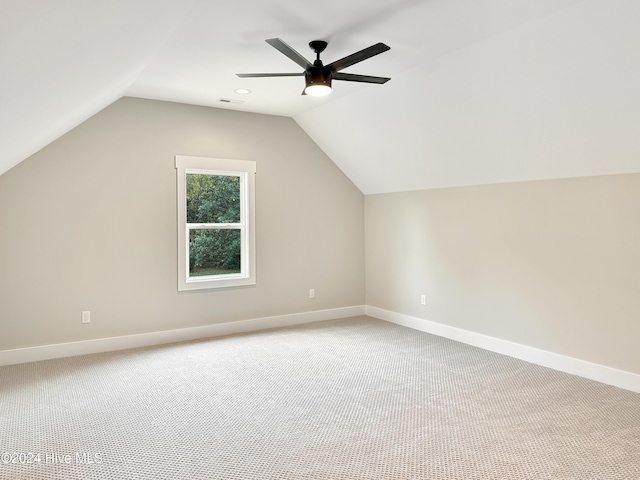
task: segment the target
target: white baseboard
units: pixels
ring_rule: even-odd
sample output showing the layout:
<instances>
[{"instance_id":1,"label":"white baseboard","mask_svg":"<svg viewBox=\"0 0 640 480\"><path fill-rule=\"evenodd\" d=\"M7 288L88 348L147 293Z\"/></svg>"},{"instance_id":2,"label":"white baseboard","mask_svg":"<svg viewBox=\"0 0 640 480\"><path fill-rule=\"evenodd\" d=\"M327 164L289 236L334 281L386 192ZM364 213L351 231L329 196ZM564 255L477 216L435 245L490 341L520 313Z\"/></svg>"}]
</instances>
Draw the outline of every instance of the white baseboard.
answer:
<instances>
[{"instance_id":1,"label":"white baseboard","mask_svg":"<svg viewBox=\"0 0 640 480\"><path fill-rule=\"evenodd\" d=\"M268 329L357 316L365 314L365 305L356 306L251 319L211 325L131 335L65 343L37 346L0 351L0 366L66 357L164 344Z\"/></svg>"},{"instance_id":2,"label":"white baseboard","mask_svg":"<svg viewBox=\"0 0 640 480\"><path fill-rule=\"evenodd\" d=\"M113 351L249 332L363 315L369 316L506 355L536 364L629 390L640 393L640 375L550 352L435 322L370 306L356 306L260 318L196 327L82 341L22 348L0 351L0 366L109 351Z\"/></svg>"},{"instance_id":3,"label":"white baseboard","mask_svg":"<svg viewBox=\"0 0 640 480\"><path fill-rule=\"evenodd\" d=\"M635 392L640 393L640 375L624 371L535 348L435 322L366 305L366 315L421 331L450 339L547 367L593 380Z\"/></svg>"}]
</instances>

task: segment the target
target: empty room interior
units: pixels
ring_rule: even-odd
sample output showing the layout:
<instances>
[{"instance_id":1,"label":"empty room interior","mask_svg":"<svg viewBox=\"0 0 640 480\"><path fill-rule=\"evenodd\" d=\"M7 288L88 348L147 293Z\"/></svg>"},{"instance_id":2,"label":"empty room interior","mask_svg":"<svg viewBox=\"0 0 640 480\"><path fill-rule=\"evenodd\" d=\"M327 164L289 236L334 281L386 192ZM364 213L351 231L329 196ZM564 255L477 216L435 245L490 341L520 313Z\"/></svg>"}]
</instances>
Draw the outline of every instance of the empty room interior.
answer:
<instances>
[{"instance_id":1,"label":"empty room interior","mask_svg":"<svg viewBox=\"0 0 640 480\"><path fill-rule=\"evenodd\" d=\"M271 479L275 480L640 479L640 3L630 0L326 0L322 2L185 0L29 0L0 2L0 350L0 479Z\"/></svg>"}]
</instances>

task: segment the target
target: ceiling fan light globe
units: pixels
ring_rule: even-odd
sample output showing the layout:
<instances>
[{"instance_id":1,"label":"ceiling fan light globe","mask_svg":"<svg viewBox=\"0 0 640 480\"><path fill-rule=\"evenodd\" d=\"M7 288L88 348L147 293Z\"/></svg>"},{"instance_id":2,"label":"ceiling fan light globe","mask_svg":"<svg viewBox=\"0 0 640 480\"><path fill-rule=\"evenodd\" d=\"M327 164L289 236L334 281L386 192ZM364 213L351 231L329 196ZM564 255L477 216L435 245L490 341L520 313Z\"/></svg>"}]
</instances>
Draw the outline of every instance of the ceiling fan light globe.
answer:
<instances>
[{"instance_id":1,"label":"ceiling fan light globe","mask_svg":"<svg viewBox=\"0 0 640 480\"><path fill-rule=\"evenodd\" d=\"M331 93L332 90L330 86L321 84L315 85L310 85L305 88L305 92L307 95L319 97L321 96L325 96Z\"/></svg>"}]
</instances>

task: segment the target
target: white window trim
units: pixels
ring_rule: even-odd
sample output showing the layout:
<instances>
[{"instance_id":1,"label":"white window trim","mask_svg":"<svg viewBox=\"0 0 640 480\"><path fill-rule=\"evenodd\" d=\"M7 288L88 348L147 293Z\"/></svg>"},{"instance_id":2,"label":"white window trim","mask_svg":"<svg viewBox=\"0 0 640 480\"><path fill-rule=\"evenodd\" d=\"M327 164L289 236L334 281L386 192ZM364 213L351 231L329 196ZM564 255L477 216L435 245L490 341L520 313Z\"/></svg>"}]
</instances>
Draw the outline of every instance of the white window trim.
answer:
<instances>
[{"instance_id":1,"label":"white window trim","mask_svg":"<svg viewBox=\"0 0 640 480\"><path fill-rule=\"evenodd\" d=\"M256 162L251 161L185 156L175 156L175 167L177 171L178 280L178 291L185 291L252 285L256 283L255 239L255 184ZM186 217L186 173L203 173L215 175L235 175L241 178L241 246L241 274L232 274L189 278L189 254L188 247L189 229L197 225L188 225ZM206 228L238 228L238 224L208 224Z\"/></svg>"}]
</instances>

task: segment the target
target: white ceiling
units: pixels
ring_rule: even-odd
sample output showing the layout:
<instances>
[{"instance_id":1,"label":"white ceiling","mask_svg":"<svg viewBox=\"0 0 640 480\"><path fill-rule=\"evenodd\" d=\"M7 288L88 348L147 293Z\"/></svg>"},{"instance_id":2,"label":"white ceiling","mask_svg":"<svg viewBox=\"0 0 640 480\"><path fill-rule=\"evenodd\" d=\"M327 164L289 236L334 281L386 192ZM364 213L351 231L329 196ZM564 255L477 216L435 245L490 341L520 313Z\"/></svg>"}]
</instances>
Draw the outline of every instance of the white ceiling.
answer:
<instances>
[{"instance_id":1,"label":"white ceiling","mask_svg":"<svg viewBox=\"0 0 640 480\"><path fill-rule=\"evenodd\" d=\"M0 83L0 174L124 95L292 117L365 194L477 184L606 174L640 172L640 54L640 3L636 0L339 0L306 1L294 0L111 0L104 2L81 0L1 0L0 5L0 56L3 68ZM382 41L392 50L348 68L346 72L393 77L385 86L334 81L334 93L324 98L301 96L303 77L239 79L235 72L299 72L301 68L263 41L278 36L310 60L314 59L307 42L322 38L330 43L322 58L327 63ZM253 90L248 96L233 92L239 86ZM221 98L245 103L220 103Z\"/></svg>"}]
</instances>

